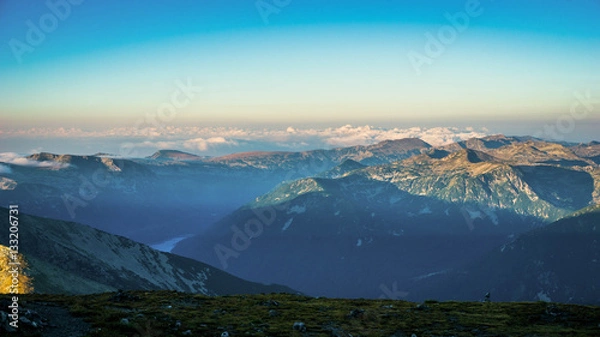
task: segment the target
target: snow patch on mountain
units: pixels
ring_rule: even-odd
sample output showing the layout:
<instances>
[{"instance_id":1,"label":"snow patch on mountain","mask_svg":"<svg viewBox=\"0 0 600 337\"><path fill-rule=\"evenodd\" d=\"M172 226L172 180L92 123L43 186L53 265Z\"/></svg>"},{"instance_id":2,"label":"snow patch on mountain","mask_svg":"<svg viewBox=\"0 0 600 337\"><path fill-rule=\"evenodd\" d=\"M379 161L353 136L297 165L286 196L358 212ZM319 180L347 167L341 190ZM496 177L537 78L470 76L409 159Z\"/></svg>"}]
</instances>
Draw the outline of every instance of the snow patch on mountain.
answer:
<instances>
[{"instance_id":1,"label":"snow patch on mountain","mask_svg":"<svg viewBox=\"0 0 600 337\"><path fill-rule=\"evenodd\" d=\"M433 214L433 213L430 208L429 206L425 206L424 208L419 211L419 215L429 214Z\"/></svg>"},{"instance_id":2,"label":"snow patch on mountain","mask_svg":"<svg viewBox=\"0 0 600 337\"><path fill-rule=\"evenodd\" d=\"M290 214L301 214L306 212L306 205L301 205L303 206L297 205L295 205L290 208L289 209L287 212L288 216Z\"/></svg>"},{"instance_id":3,"label":"snow patch on mountain","mask_svg":"<svg viewBox=\"0 0 600 337\"><path fill-rule=\"evenodd\" d=\"M17 182L11 179L3 177L0 177L0 190L6 190L6 191L15 189L17 185Z\"/></svg>"},{"instance_id":4,"label":"snow patch on mountain","mask_svg":"<svg viewBox=\"0 0 600 337\"><path fill-rule=\"evenodd\" d=\"M21 166L52 169L58 170L70 167L70 164L66 163L45 160L41 161L32 160L28 158L13 152L4 152L0 154L0 162L8 164L16 165Z\"/></svg>"},{"instance_id":5,"label":"snow patch on mountain","mask_svg":"<svg viewBox=\"0 0 600 337\"><path fill-rule=\"evenodd\" d=\"M438 275L447 273L447 270L443 270L441 271L433 272L423 275L418 276L414 278L415 281L419 281L425 279Z\"/></svg>"},{"instance_id":6,"label":"snow patch on mountain","mask_svg":"<svg viewBox=\"0 0 600 337\"><path fill-rule=\"evenodd\" d=\"M495 211L491 208L487 208L483 210L484 212L494 225L499 225L499 220L497 215Z\"/></svg>"},{"instance_id":7,"label":"snow patch on mountain","mask_svg":"<svg viewBox=\"0 0 600 337\"><path fill-rule=\"evenodd\" d=\"M481 211L474 211L467 209L466 210L467 212L470 218L471 219L473 220L478 219L483 219L484 217Z\"/></svg>"}]
</instances>

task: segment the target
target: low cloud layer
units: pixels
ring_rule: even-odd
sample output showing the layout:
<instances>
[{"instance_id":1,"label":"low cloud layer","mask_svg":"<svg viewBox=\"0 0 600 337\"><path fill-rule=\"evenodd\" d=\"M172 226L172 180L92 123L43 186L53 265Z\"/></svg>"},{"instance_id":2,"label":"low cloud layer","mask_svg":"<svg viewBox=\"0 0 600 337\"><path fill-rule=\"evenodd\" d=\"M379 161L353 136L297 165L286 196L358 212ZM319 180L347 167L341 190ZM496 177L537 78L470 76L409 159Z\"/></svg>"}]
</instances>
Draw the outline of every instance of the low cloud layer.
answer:
<instances>
[{"instance_id":1,"label":"low cloud layer","mask_svg":"<svg viewBox=\"0 0 600 337\"><path fill-rule=\"evenodd\" d=\"M111 142L111 153L124 155L124 152L114 148L117 139L121 142L120 146L121 150L126 147L129 153L138 156L148 155L153 151L160 149L175 149L205 155L219 155L237 152L260 150L267 151L279 150L292 151L315 149L326 149L358 145L370 145L386 140L409 138L419 138L434 146L441 145L476 137L482 137L488 134L488 129L445 127L426 128L416 127L403 129L399 128L385 128L369 126L359 126L345 125L340 127L318 128L300 128L296 127L266 128L210 127L185 127L141 128L127 127L110 129L103 131L86 131L79 129L40 129L18 130L3 134L4 137L14 137L64 139L77 139L83 142L92 140L96 143ZM105 149L94 149L99 151Z\"/></svg>"},{"instance_id":2,"label":"low cloud layer","mask_svg":"<svg viewBox=\"0 0 600 337\"><path fill-rule=\"evenodd\" d=\"M0 154L0 163L12 164L13 165L33 167L58 169L65 168L69 166L69 164L49 161L39 161L31 160L25 157L13 152L4 152ZM4 173L11 173L10 167L4 165L0 165L0 173L3 173L2 167L4 167L9 170Z\"/></svg>"},{"instance_id":3,"label":"low cloud layer","mask_svg":"<svg viewBox=\"0 0 600 337\"><path fill-rule=\"evenodd\" d=\"M239 145L238 141L232 140L228 140L223 137L212 137L207 139L201 138L197 138L188 140L183 142L183 147L187 149L201 152L205 152L211 148L216 147L229 146L233 148Z\"/></svg>"}]
</instances>

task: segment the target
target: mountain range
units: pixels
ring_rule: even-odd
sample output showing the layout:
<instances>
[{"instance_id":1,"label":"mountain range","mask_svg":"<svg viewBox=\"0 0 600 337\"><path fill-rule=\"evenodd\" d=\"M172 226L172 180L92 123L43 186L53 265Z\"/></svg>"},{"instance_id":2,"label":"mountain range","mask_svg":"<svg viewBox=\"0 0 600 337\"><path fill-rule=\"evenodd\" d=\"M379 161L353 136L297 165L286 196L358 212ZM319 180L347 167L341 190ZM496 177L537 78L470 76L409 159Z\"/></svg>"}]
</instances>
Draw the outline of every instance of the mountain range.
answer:
<instances>
[{"instance_id":1,"label":"mountain range","mask_svg":"<svg viewBox=\"0 0 600 337\"><path fill-rule=\"evenodd\" d=\"M446 300L458 299L465 300L481 300L481 295L489 292L495 301L552 301L566 303L575 303L600 304L600 219L600 205L594 205L579 211L546 226L526 233L495 249L485 256L473 263L452 272L434 275L427 279L415 282L412 297L425 297Z\"/></svg>"},{"instance_id":2,"label":"mountain range","mask_svg":"<svg viewBox=\"0 0 600 337\"><path fill-rule=\"evenodd\" d=\"M247 279L282 283L309 294L342 297L379 297L393 284L398 288L411 289L414 280L448 272L470 263L522 234L546 225L580 209L599 202L600 172L598 165L588 157L577 155L570 146L537 140L494 136L481 140L473 140L442 148L431 148L404 160L391 163L364 167L348 162L317 176L284 183L224 218L200 235L180 242L172 252L201 260Z\"/></svg>"},{"instance_id":3,"label":"mountain range","mask_svg":"<svg viewBox=\"0 0 600 337\"><path fill-rule=\"evenodd\" d=\"M32 280L31 285L36 293L57 294L84 294L122 290L172 290L210 295L281 292L294 293L292 289L283 286L259 284L245 281L222 271L195 260L157 251L145 245L80 224L19 214L19 250L22 258L28 265L25 271ZM9 246L8 236L0 236L0 246ZM8 218L8 210L0 207L0 217Z\"/></svg>"},{"instance_id":4,"label":"mountain range","mask_svg":"<svg viewBox=\"0 0 600 337\"><path fill-rule=\"evenodd\" d=\"M536 267L518 259L541 254L533 260L546 266L553 265L548 256L556 243L551 235L529 236L552 228L570 226L581 217L595 221L593 207L600 203L600 143L576 144L546 141L529 137L494 135L436 147L417 139L391 140L372 145L299 152L251 152L218 157L204 157L173 150L162 150L147 158L120 158L104 154L77 156L42 153L26 157L27 164L4 163L10 170L0 175L0 202L17 203L30 214L64 220L72 220L149 245L178 238L172 253L197 260L246 280L267 284L279 284L314 296L384 298L422 300L427 298L476 299L490 290L497 298L509 300L556 300L581 303L598 303L594 290L585 289L585 283L564 275L568 269ZM560 249L575 270L591 277L597 247L580 237L567 234L571 245L582 242L582 252L569 253L571 246ZM513 286L523 290L510 292ZM117 252L119 243L110 248Z\"/></svg>"},{"instance_id":5,"label":"mountain range","mask_svg":"<svg viewBox=\"0 0 600 337\"><path fill-rule=\"evenodd\" d=\"M389 162L408 157L430 147L423 141L416 139L405 139L385 142L369 146L358 146L328 150L318 150L302 152L256 152L209 158L172 150L162 150L147 158L120 158L101 153L90 156L62 155L47 153L37 153L24 158L18 163L5 163L11 173L0 173L0 203L5 204L18 202L33 215L83 223L148 244L155 244L165 239L199 233L205 228L259 195L267 192L281 182L315 175L332 168L347 159L360 160L373 163Z\"/></svg>"}]
</instances>

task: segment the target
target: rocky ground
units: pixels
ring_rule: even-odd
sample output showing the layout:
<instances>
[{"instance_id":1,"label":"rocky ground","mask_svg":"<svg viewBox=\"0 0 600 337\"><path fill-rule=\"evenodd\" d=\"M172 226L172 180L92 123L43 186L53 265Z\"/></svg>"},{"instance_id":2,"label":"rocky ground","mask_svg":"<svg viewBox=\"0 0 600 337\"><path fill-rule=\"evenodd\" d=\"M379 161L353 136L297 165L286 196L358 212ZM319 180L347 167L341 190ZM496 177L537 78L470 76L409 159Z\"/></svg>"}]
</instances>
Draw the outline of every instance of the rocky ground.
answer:
<instances>
[{"instance_id":1,"label":"rocky ground","mask_svg":"<svg viewBox=\"0 0 600 337\"><path fill-rule=\"evenodd\" d=\"M332 299L280 294L211 297L167 291L109 293L85 296L19 295L20 317L19 328L14 332L8 324L8 296L0 300L0 336L111 336L260 336L394 336L398 337L447 336L600 336L600 307L582 306L540 302L531 303L447 302L426 301L422 303L388 300Z\"/></svg>"},{"instance_id":2,"label":"rocky ground","mask_svg":"<svg viewBox=\"0 0 600 337\"><path fill-rule=\"evenodd\" d=\"M18 336L34 336L57 337L77 337L89 335L91 325L85 321L83 317L74 317L70 312L68 306L61 303L57 303L40 301L28 301L25 306L20 308L19 320L17 329L13 328L9 323L11 321L7 307L12 303L6 300L2 300L0 310L0 332L4 337L4 334Z\"/></svg>"}]
</instances>

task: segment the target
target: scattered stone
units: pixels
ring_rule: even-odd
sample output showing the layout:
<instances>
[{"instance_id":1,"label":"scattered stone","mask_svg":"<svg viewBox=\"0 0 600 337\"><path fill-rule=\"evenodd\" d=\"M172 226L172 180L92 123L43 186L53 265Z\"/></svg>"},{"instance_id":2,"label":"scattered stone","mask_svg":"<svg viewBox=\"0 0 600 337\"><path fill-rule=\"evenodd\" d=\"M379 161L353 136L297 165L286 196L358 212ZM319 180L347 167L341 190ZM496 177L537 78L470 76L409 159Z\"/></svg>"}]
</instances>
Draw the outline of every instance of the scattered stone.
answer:
<instances>
[{"instance_id":1,"label":"scattered stone","mask_svg":"<svg viewBox=\"0 0 600 337\"><path fill-rule=\"evenodd\" d=\"M9 322L5 322L7 323L3 324L2 328L7 332L16 332L16 329L9 325Z\"/></svg>"},{"instance_id":2,"label":"scattered stone","mask_svg":"<svg viewBox=\"0 0 600 337\"><path fill-rule=\"evenodd\" d=\"M349 336L342 330L335 329L331 330L331 337L345 337Z\"/></svg>"},{"instance_id":3,"label":"scattered stone","mask_svg":"<svg viewBox=\"0 0 600 337\"><path fill-rule=\"evenodd\" d=\"M39 321L43 321L44 319L36 312L32 310L27 309L24 314L25 316L26 317L33 322Z\"/></svg>"},{"instance_id":4,"label":"scattered stone","mask_svg":"<svg viewBox=\"0 0 600 337\"><path fill-rule=\"evenodd\" d=\"M415 310L419 310L424 311L429 310L429 308L425 303L421 303L416 306Z\"/></svg>"},{"instance_id":5,"label":"scattered stone","mask_svg":"<svg viewBox=\"0 0 600 337\"><path fill-rule=\"evenodd\" d=\"M110 301L115 302L132 302L139 301L141 298L139 296L131 294L130 292L124 291L120 289L119 289L116 294L113 295L110 299Z\"/></svg>"},{"instance_id":6,"label":"scattered stone","mask_svg":"<svg viewBox=\"0 0 600 337\"><path fill-rule=\"evenodd\" d=\"M404 333L405 332L400 331L398 331L394 333L391 337L407 337L409 336Z\"/></svg>"},{"instance_id":7,"label":"scattered stone","mask_svg":"<svg viewBox=\"0 0 600 337\"><path fill-rule=\"evenodd\" d=\"M269 316L271 317L275 317L279 315L278 311L273 309L269 310Z\"/></svg>"},{"instance_id":8,"label":"scattered stone","mask_svg":"<svg viewBox=\"0 0 600 337\"><path fill-rule=\"evenodd\" d=\"M302 332L306 332L307 329L306 328L305 324L302 322L295 322L293 325L293 330L299 331Z\"/></svg>"},{"instance_id":9,"label":"scattered stone","mask_svg":"<svg viewBox=\"0 0 600 337\"><path fill-rule=\"evenodd\" d=\"M221 335L221 337L230 337L230 334L226 331L224 331Z\"/></svg>"},{"instance_id":10,"label":"scattered stone","mask_svg":"<svg viewBox=\"0 0 600 337\"><path fill-rule=\"evenodd\" d=\"M140 297L136 295L134 295L130 293L119 289L116 294L111 297L110 301L116 302L135 301L139 301Z\"/></svg>"},{"instance_id":11,"label":"scattered stone","mask_svg":"<svg viewBox=\"0 0 600 337\"><path fill-rule=\"evenodd\" d=\"M353 309L350 313L348 317L351 318L363 318L365 311L366 310L360 309Z\"/></svg>"},{"instance_id":12,"label":"scattered stone","mask_svg":"<svg viewBox=\"0 0 600 337\"><path fill-rule=\"evenodd\" d=\"M15 332L19 329L23 329L29 333L40 333L43 329L43 328L48 326L47 320L43 318L36 312L32 310L22 308L19 315L18 320L18 329L11 325L12 319L9 312L2 311L5 308L0 308L0 331L9 332Z\"/></svg>"},{"instance_id":13,"label":"scattered stone","mask_svg":"<svg viewBox=\"0 0 600 337\"><path fill-rule=\"evenodd\" d=\"M279 302L274 300L269 300L265 302L260 303L264 306L275 306L275 307L279 306Z\"/></svg>"},{"instance_id":14,"label":"scattered stone","mask_svg":"<svg viewBox=\"0 0 600 337\"><path fill-rule=\"evenodd\" d=\"M336 326L331 323L330 323L323 326L323 329L330 332L330 336L333 337L352 337L352 335L346 332L342 329Z\"/></svg>"},{"instance_id":15,"label":"scattered stone","mask_svg":"<svg viewBox=\"0 0 600 337\"><path fill-rule=\"evenodd\" d=\"M27 307L21 307L19 316L17 329L10 325L11 321L10 312L5 311L9 308L7 304L0 300L0 336L4 336L6 332L17 332L21 335L26 336L49 336L53 337L58 336L58 331L63 336L77 336L82 336L89 331L89 324L85 323L82 319L74 318L70 315L67 309L53 305L49 305L46 303L28 303Z\"/></svg>"},{"instance_id":16,"label":"scattered stone","mask_svg":"<svg viewBox=\"0 0 600 337\"><path fill-rule=\"evenodd\" d=\"M8 314L3 311L0 311L0 331L13 332L17 331L9 324L10 322L8 315Z\"/></svg>"},{"instance_id":17,"label":"scattered stone","mask_svg":"<svg viewBox=\"0 0 600 337\"><path fill-rule=\"evenodd\" d=\"M28 325L32 325L35 326L35 322L30 321L26 316L20 316L18 320L24 324Z\"/></svg>"},{"instance_id":18,"label":"scattered stone","mask_svg":"<svg viewBox=\"0 0 600 337\"><path fill-rule=\"evenodd\" d=\"M542 314L541 319L546 322L566 321L569 319L568 314L562 311L561 311L559 307L553 304L550 304L546 306L544 314Z\"/></svg>"},{"instance_id":19,"label":"scattered stone","mask_svg":"<svg viewBox=\"0 0 600 337\"><path fill-rule=\"evenodd\" d=\"M127 318L122 318L120 322L121 324L125 325L129 325L130 322L129 321Z\"/></svg>"},{"instance_id":20,"label":"scattered stone","mask_svg":"<svg viewBox=\"0 0 600 337\"><path fill-rule=\"evenodd\" d=\"M187 330L183 332L182 331L182 335L192 335L192 331L191 330Z\"/></svg>"},{"instance_id":21,"label":"scattered stone","mask_svg":"<svg viewBox=\"0 0 600 337\"><path fill-rule=\"evenodd\" d=\"M559 315L560 313L558 308L554 305L551 304L547 306L546 307L545 311L546 315L549 315L555 317Z\"/></svg>"}]
</instances>

